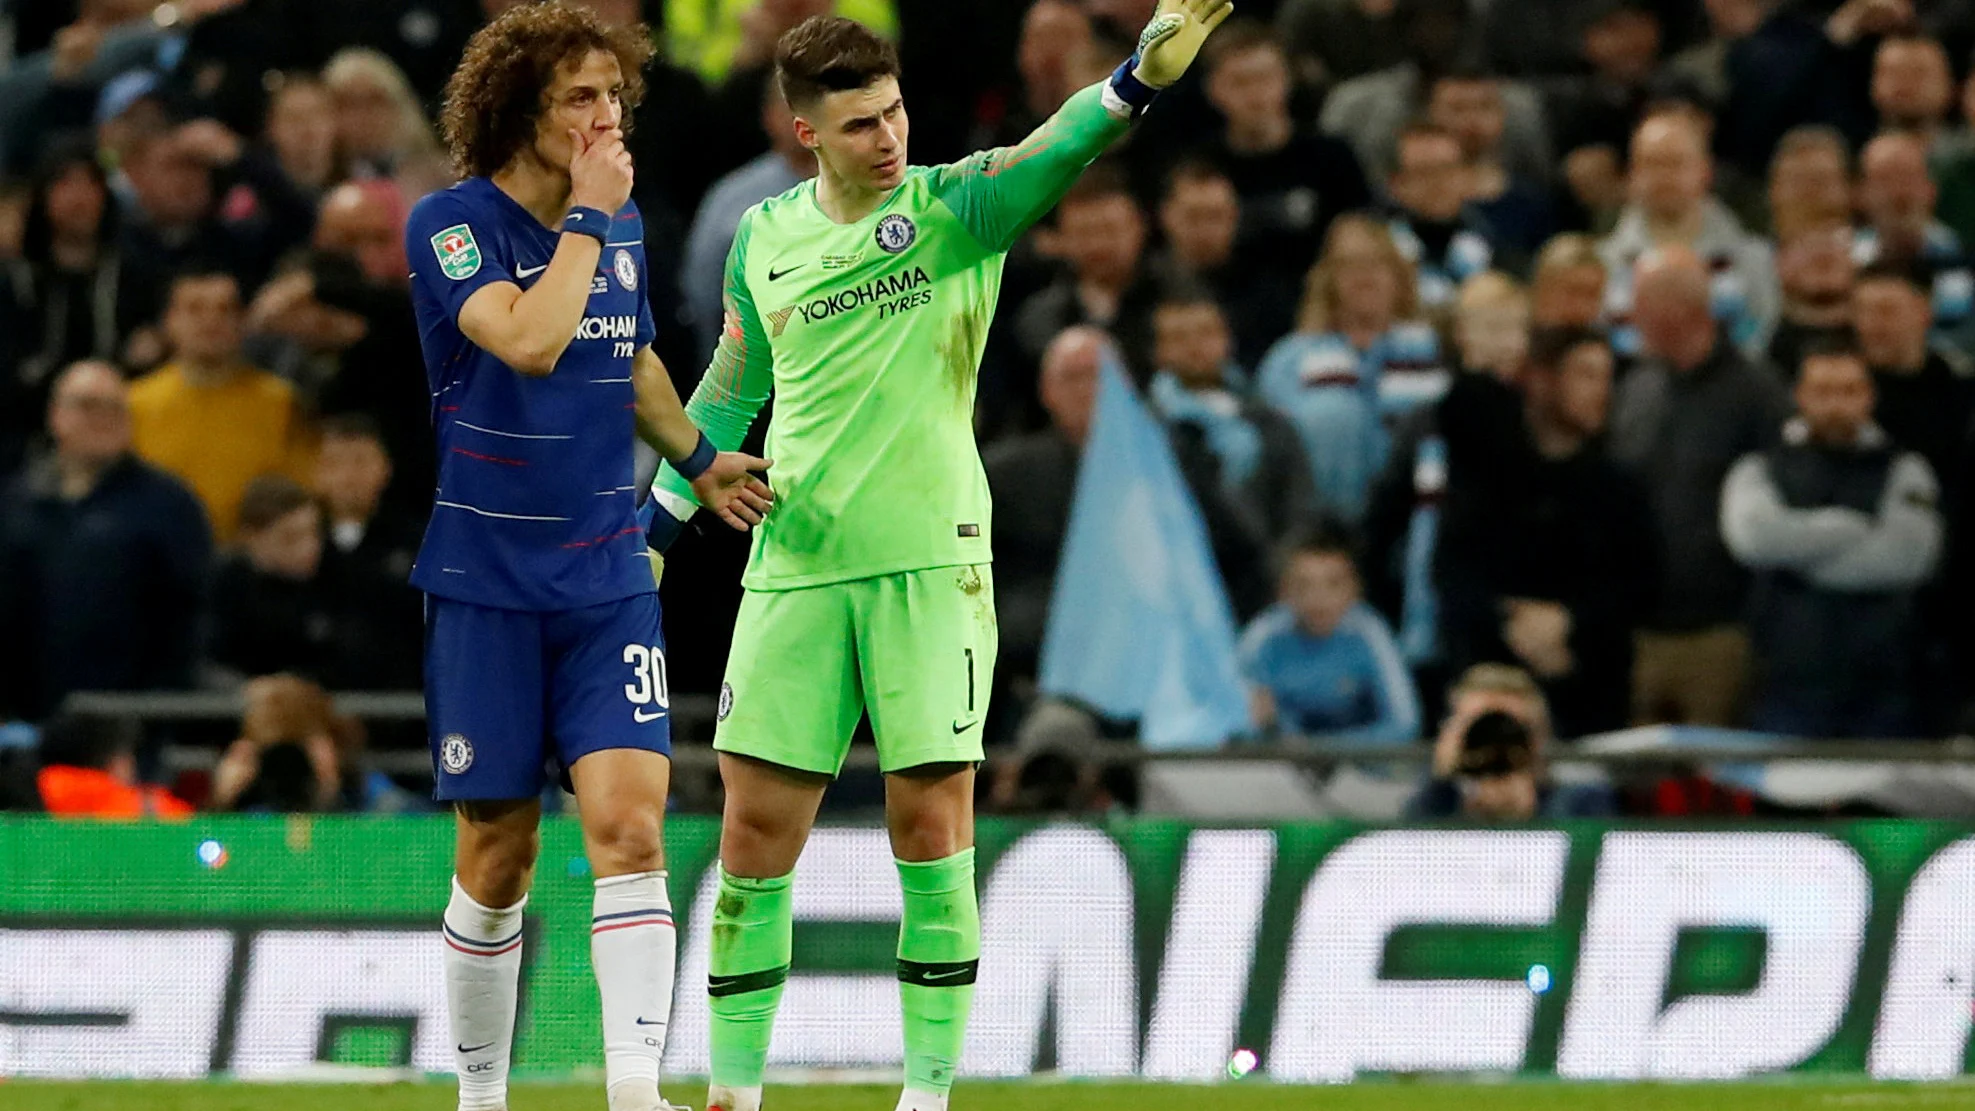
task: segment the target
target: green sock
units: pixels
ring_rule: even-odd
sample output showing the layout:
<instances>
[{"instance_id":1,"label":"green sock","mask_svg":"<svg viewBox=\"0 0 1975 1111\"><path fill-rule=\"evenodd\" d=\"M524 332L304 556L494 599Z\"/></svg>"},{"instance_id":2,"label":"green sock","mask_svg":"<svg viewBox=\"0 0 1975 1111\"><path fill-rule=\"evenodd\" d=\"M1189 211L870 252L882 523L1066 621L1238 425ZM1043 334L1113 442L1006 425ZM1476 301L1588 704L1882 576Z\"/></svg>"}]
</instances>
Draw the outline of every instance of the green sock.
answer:
<instances>
[{"instance_id":1,"label":"green sock","mask_svg":"<svg viewBox=\"0 0 1975 1111\"><path fill-rule=\"evenodd\" d=\"M732 877L721 868L709 958L711 1084L739 1088L761 1087L775 1014L779 1006L791 959L793 922L790 889L792 874L763 880Z\"/></svg>"},{"instance_id":2,"label":"green sock","mask_svg":"<svg viewBox=\"0 0 1975 1111\"><path fill-rule=\"evenodd\" d=\"M898 958L905 1050L905 1088L942 1094L949 1092L959 1063L980 955L980 923L975 883L975 849L971 849L931 862L897 861L904 896Z\"/></svg>"}]
</instances>

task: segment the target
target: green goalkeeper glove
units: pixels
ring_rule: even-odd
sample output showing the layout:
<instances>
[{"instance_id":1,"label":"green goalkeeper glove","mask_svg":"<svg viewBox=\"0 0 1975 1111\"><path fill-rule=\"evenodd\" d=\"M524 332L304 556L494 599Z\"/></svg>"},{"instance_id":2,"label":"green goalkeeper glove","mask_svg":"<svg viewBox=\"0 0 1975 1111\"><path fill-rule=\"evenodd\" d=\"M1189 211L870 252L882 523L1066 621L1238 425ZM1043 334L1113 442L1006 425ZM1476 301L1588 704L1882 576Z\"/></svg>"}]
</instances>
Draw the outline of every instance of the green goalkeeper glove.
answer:
<instances>
[{"instance_id":1,"label":"green goalkeeper glove","mask_svg":"<svg viewBox=\"0 0 1975 1111\"><path fill-rule=\"evenodd\" d=\"M656 548L648 547L647 550L650 558L652 574L655 587L660 585L664 569L664 554Z\"/></svg>"},{"instance_id":2,"label":"green goalkeeper glove","mask_svg":"<svg viewBox=\"0 0 1975 1111\"><path fill-rule=\"evenodd\" d=\"M1194 61L1207 38L1233 11L1232 0L1161 0L1157 13L1143 31L1138 44L1135 77L1154 90L1168 88L1182 77Z\"/></svg>"}]
</instances>

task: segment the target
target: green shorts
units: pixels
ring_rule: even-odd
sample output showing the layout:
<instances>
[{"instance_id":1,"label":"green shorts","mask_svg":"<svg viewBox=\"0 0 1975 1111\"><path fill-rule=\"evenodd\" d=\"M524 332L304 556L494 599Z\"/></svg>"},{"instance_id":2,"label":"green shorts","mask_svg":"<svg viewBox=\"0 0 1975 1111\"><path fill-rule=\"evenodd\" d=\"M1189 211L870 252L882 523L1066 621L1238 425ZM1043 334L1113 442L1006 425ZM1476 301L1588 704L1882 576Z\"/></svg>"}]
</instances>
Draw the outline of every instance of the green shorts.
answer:
<instances>
[{"instance_id":1,"label":"green shorts","mask_svg":"<svg viewBox=\"0 0 1975 1111\"><path fill-rule=\"evenodd\" d=\"M981 761L982 729L996 656L997 635L990 565L973 565L912 571L802 589L745 592L720 697L715 748L787 767L832 775L841 769L860 715L869 712L882 770L888 773L930 763Z\"/></svg>"}]
</instances>

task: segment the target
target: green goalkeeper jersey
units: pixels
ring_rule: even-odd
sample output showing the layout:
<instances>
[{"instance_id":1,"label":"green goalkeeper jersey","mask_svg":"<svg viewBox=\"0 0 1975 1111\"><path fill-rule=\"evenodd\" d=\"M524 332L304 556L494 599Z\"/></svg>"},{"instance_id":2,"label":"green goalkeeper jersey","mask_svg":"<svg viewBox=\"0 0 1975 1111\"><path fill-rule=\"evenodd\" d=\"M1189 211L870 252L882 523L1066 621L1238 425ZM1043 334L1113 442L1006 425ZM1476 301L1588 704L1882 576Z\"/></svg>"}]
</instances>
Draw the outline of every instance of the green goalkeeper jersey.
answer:
<instances>
[{"instance_id":1,"label":"green goalkeeper jersey","mask_svg":"<svg viewBox=\"0 0 1975 1111\"><path fill-rule=\"evenodd\" d=\"M1128 128L1128 120L1106 106L1101 84L1081 91L1020 145L981 152L953 165L910 169L905 179L873 212L853 224L834 223L819 207L814 179L748 210L739 226L726 266L723 335L708 370L685 408L720 450L736 448L772 390L776 403L767 443L777 504L755 534L744 586L756 590L781 590L990 560L991 500L972 429L978 366L998 297L1005 253L1029 226L1049 211L1087 165ZM667 465L656 483L655 496L682 520L693 509L688 484Z\"/></svg>"}]
</instances>

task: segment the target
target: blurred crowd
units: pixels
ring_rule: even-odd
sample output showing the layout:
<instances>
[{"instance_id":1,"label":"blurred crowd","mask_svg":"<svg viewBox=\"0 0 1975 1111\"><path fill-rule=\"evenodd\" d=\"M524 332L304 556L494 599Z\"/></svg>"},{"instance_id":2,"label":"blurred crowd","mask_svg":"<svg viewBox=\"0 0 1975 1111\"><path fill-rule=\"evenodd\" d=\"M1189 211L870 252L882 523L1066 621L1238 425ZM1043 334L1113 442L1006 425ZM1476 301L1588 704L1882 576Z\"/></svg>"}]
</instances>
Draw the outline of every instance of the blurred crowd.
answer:
<instances>
[{"instance_id":1,"label":"blurred crowd","mask_svg":"<svg viewBox=\"0 0 1975 1111\"><path fill-rule=\"evenodd\" d=\"M1035 675L1103 363L1114 356L1168 432L1237 618L1256 735L1407 742L1454 720L1474 744L1443 743L1420 813L1467 805L1456 778L1541 767L1543 742L1661 721L1825 738L1933 737L1963 729L1971 711L1975 361L1975 4L1967 0L1242 0L1195 71L1011 253L980 379L977 428L992 489L1002 649L992 740L1016 744L1038 696ZM149 808L130 737L61 720L70 693L243 687L250 710L197 804L385 806L403 791L360 774L363 727L334 714L322 691L418 687L421 608L406 582L435 470L401 231L410 202L452 180L432 123L443 84L472 29L516 0L0 0L0 413L0 719L45 724L46 766L88 769L125 804ZM687 393L718 336L720 272L741 212L815 173L767 79L776 38L806 16L835 9L898 38L916 163L1017 140L1127 56L1154 0L582 0L610 21L650 23L661 48L631 130L661 355ZM675 691L718 689L746 538L702 527L669 557L665 601ZM1581 808L1583 801L1506 787L1514 806Z\"/></svg>"}]
</instances>

